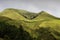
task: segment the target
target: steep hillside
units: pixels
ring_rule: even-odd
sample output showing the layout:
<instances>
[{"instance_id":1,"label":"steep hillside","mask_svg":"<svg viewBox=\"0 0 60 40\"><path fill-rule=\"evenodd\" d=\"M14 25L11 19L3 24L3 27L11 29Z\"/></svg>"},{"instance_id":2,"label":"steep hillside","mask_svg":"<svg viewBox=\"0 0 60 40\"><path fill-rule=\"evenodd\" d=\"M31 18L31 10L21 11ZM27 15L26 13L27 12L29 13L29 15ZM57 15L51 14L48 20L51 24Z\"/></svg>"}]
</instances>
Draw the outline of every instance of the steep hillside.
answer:
<instances>
[{"instance_id":1,"label":"steep hillside","mask_svg":"<svg viewBox=\"0 0 60 40\"><path fill-rule=\"evenodd\" d=\"M23 10L14 9L8 8L10 9L6 9L2 12L1 12L0 16L8 17L9 18L13 20L13 22L9 21L10 22L7 21L3 18L6 22L7 23L11 24L12 26L12 24L19 28L19 25L21 25L26 32L28 32L31 37L35 40L60 40L60 18L57 18L52 15L51 15L48 13L44 11L39 12L41 13L35 13L37 14ZM1 20L2 22L2 19ZM40 30L41 30L41 31L40 32Z\"/></svg>"},{"instance_id":2,"label":"steep hillside","mask_svg":"<svg viewBox=\"0 0 60 40\"><path fill-rule=\"evenodd\" d=\"M23 25L22 27L20 23L18 23L18 21L8 18L9 17L0 16L0 40L33 40L29 33L23 29Z\"/></svg>"},{"instance_id":3,"label":"steep hillside","mask_svg":"<svg viewBox=\"0 0 60 40\"><path fill-rule=\"evenodd\" d=\"M51 20L52 19L60 19L44 11L42 11L38 13L35 19L34 17L34 21L35 20L47 19Z\"/></svg>"},{"instance_id":4,"label":"steep hillside","mask_svg":"<svg viewBox=\"0 0 60 40\"><path fill-rule=\"evenodd\" d=\"M3 16L5 16L11 18L11 19L15 19L20 20L18 19L24 20L25 18L13 9L12 10L10 9L6 9L2 12L1 13L0 15Z\"/></svg>"},{"instance_id":5,"label":"steep hillside","mask_svg":"<svg viewBox=\"0 0 60 40\"><path fill-rule=\"evenodd\" d=\"M7 9L5 9L2 13L1 15L9 17L12 17L13 19L16 18L14 19L26 20L26 17L28 19L32 19L35 15L36 17L36 14L31 12L29 12L25 10L21 10L9 8Z\"/></svg>"},{"instance_id":6,"label":"steep hillside","mask_svg":"<svg viewBox=\"0 0 60 40\"><path fill-rule=\"evenodd\" d=\"M4 16L0 16L0 21L1 23L5 23L10 25L14 25L18 28L20 24L19 23L18 21L14 20Z\"/></svg>"}]
</instances>

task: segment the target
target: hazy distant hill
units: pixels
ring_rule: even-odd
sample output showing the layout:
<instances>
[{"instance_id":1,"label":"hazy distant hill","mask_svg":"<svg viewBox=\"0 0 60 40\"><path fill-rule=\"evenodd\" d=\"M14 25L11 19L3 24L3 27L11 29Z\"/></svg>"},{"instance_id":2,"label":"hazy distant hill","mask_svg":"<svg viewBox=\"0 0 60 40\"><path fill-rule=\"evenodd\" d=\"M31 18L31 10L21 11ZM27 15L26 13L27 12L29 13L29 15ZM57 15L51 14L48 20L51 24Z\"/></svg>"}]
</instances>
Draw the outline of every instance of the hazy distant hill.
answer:
<instances>
[{"instance_id":1,"label":"hazy distant hill","mask_svg":"<svg viewBox=\"0 0 60 40\"><path fill-rule=\"evenodd\" d=\"M0 13L0 21L4 22L2 20L4 19L5 21L7 23L10 25L12 25L12 24L16 26L18 29L20 26L21 25L22 26L24 31L28 32L32 39L33 40L60 40L60 18L55 17L52 15L44 11L42 11L38 13L29 12L25 10L21 10L9 8L7 9L6 9ZM5 19L8 19L9 17L9 20L7 21ZM4 18L5 16L6 17L8 18ZM8 21L10 20L12 20L12 21ZM20 40L22 40L21 38ZM25 37L25 36L24 35L24 37ZM28 40L29 40L29 39L28 38Z\"/></svg>"}]
</instances>

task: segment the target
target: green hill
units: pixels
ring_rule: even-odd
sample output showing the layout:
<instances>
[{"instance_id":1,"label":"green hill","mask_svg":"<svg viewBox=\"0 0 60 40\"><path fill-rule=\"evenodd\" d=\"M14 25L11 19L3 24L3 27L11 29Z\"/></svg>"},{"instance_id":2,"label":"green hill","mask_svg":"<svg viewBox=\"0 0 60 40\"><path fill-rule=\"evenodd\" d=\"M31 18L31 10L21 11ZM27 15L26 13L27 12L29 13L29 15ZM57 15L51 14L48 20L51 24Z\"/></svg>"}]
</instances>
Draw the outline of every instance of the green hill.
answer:
<instances>
[{"instance_id":1,"label":"green hill","mask_svg":"<svg viewBox=\"0 0 60 40\"><path fill-rule=\"evenodd\" d=\"M18 21L10 19L10 18L2 16L0 16L0 40L32 40L32 38L27 31L26 32L20 24L19 22L18 24ZM25 34L22 34L23 33Z\"/></svg>"},{"instance_id":2,"label":"green hill","mask_svg":"<svg viewBox=\"0 0 60 40\"><path fill-rule=\"evenodd\" d=\"M20 20L24 20L25 18L32 19L33 17L37 15L35 13L29 12L25 10L12 9L12 8L9 8L4 10L1 15L4 15L5 16L5 14L9 16L15 17L16 16L17 18L19 17L22 17L22 19L19 18ZM10 13L10 15L8 13ZM17 16L19 16L17 17ZM13 15L14 15L14 16Z\"/></svg>"},{"instance_id":3,"label":"green hill","mask_svg":"<svg viewBox=\"0 0 60 40\"><path fill-rule=\"evenodd\" d=\"M6 23L8 23L10 25L14 25L18 28L20 28L20 24L23 28L23 30L24 30L29 33L29 34L33 39L31 40L60 40L60 18L58 18L44 11L42 11L38 13L29 12L25 10L22 10L9 8L7 9L6 9L0 13L0 16L6 17L12 20L12 22L10 21L6 21L5 18L3 18L1 17L0 21L4 22L2 20L4 19ZM41 30L41 31L40 32L40 30Z\"/></svg>"}]
</instances>

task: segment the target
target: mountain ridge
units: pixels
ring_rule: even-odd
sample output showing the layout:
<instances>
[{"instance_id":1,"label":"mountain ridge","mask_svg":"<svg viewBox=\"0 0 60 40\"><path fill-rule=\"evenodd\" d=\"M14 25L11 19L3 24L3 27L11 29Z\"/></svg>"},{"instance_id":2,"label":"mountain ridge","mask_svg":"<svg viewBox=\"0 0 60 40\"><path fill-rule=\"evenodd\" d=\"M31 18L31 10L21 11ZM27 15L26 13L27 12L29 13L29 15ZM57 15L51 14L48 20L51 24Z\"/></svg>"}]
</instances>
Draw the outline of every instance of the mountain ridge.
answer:
<instances>
[{"instance_id":1,"label":"mountain ridge","mask_svg":"<svg viewBox=\"0 0 60 40\"><path fill-rule=\"evenodd\" d=\"M16 27L18 27L19 28L20 26L19 25L21 25L23 27L24 31L28 32L31 37L37 40L46 40L47 39L48 40L48 37L46 37L46 39L44 39L45 38L44 35L47 36L47 35L45 35L46 34L47 34L46 31L48 31L49 34L49 36L51 36L51 35L58 37L56 39L60 39L58 35L54 33L54 31L58 32L58 34L60 34L60 18L57 18L44 11L42 11L36 14L35 14L31 12L25 11L24 10L18 10L18 9L5 9L3 12L1 12L0 16L7 17L13 20L16 20L14 22L11 22L10 21L9 22L7 21L7 23L9 23L11 26L12 24L16 25ZM48 30L45 29L47 28ZM1 18L0 20L2 20ZM40 35L40 33L42 34ZM51 40L51 39L49 39L49 40ZM30 18L33 17L33 18ZM53 40L54 38L52 39ZM39 30L37 31L37 30ZM50 33L50 32L52 32ZM41 36L41 35L43 35ZM4 18L3 18L4 19ZM42 28L42 29L41 28ZM40 31L41 30L41 31ZM46 30L46 31L45 30ZM42 32L42 33L41 32ZM51 33L52 33L52 34ZM51 34L51 35L50 35ZM42 38L41 37L42 37ZM50 37L49 37L50 38ZM40 39L41 38L41 39Z\"/></svg>"},{"instance_id":2,"label":"mountain ridge","mask_svg":"<svg viewBox=\"0 0 60 40\"><path fill-rule=\"evenodd\" d=\"M12 10L23 16L24 18L29 19L34 19L40 15L43 15L41 16L45 15L49 15L54 18L60 19L60 18L58 18L44 11L38 12L40 13L35 13L29 12L25 10L21 10L9 8L6 9L2 12L6 11L5 12L9 10L11 11Z\"/></svg>"}]
</instances>

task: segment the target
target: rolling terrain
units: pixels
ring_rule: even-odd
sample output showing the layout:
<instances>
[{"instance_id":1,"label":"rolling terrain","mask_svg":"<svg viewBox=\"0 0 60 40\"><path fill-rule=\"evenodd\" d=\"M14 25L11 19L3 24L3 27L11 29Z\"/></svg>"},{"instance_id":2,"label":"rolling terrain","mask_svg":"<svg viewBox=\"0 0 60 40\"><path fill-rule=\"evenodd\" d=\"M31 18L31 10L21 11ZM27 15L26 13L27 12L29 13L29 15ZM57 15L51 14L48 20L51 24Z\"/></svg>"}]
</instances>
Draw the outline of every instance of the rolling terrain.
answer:
<instances>
[{"instance_id":1,"label":"rolling terrain","mask_svg":"<svg viewBox=\"0 0 60 40\"><path fill-rule=\"evenodd\" d=\"M20 39L20 40L60 40L60 18L58 18L44 11L42 11L38 13L29 12L25 10L18 10L18 9L8 8L4 10L0 14L0 22L4 25L3 23L8 24L10 25L13 26L14 25L18 29L21 28L22 25L22 28L23 28L23 33L22 34L25 35L28 34L27 36L29 37L29 39L27 38L27 39L26 38L25 39ZM25 38L26 36L24 36ZM26 31L26 34L25 34ZM15 40L15 37L14 40ZM13 40L11 39L11 40ZM0 25L1 26L1 25ZM24 34L23 33L24 33ZM20 36L19 37L20 37ZM17 39L16 40L17 40Z\"/></svg>"}]
</instances>

